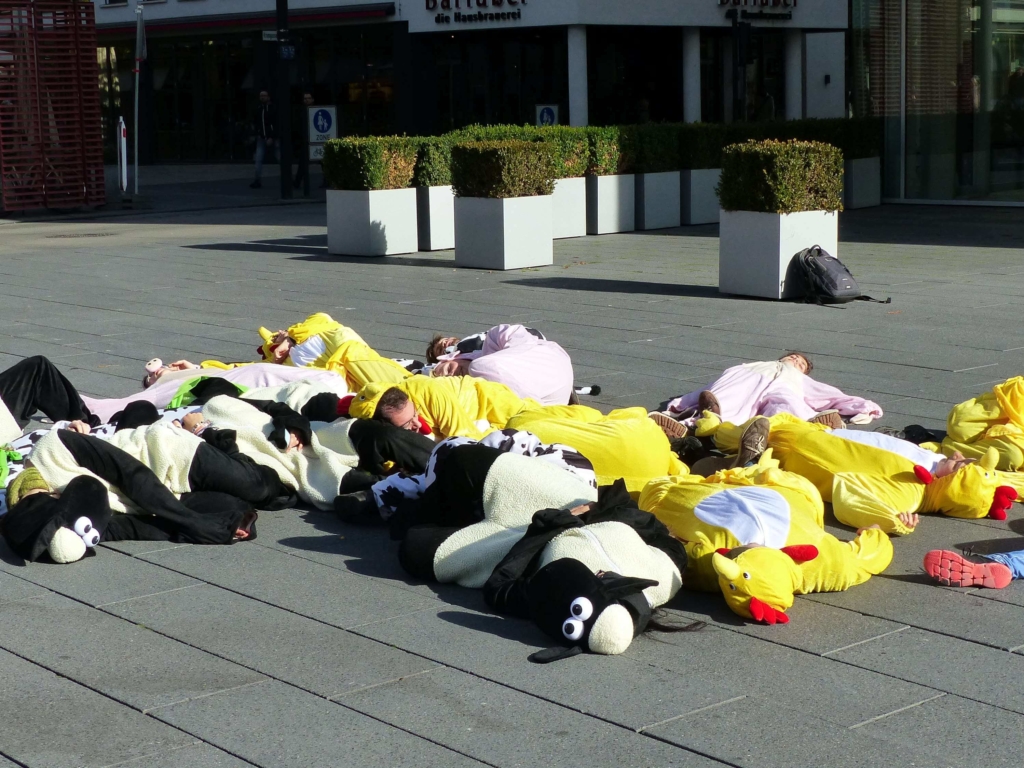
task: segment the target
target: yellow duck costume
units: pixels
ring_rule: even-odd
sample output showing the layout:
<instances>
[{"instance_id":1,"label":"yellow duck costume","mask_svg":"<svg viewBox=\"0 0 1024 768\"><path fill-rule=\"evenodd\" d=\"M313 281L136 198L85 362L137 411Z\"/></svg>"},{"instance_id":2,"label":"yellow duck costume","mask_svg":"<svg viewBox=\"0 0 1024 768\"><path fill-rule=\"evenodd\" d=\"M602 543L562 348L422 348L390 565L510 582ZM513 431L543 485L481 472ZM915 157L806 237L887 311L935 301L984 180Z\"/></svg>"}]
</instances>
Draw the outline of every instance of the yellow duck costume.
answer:
<instances>
[{"instance_id":1,"label":"yellow duck costume","mask_svg":"<svg viewBox=\"0 0 1024 768\"><path fill-rule=\"evenodd\" d=\"M468 437L478 440L495 429L504 429L511 419L522 412L537 409L570 418L583 418L600 412L585 406L543 406L535 400L521 398L505 385L470 376L436 378L423 376L412 376L398 382L374 382L362 387L349 406L349 415L355 418L372 419L382 394L393 386L407 394L421 418L439 439L451 437Z\"/></svg>"},{"instance_id":2,"label":"yellow duck costume","mask_svg":"<svg viewBox=\"0 0 1024 768\"><path fill-rule=\"evenodd\" d=\"M770 624L786 623L796 593L842 591L867 581L871 576L882 572L890 563L894 552L888 536L877 528L862 530L853 541L841 541L823 530L823 499L808 479L780 469L769 448L755 466L725 470L707 478L684 476L658 478L647 484L640 497L639 507L654 514L676 537L686 542L687 562L684 580L685 588L702 591L721 591L730 609L741 616Z\"/></svg>"},{"instance_id":3,"label":"yellow duck costume","mask_svg":"<svg viewBox=\"0 0 1024 768\"><path fill-rule=\"evenodd\" d=\"M282 363L284 365L336 371L344 376L351 391L357 391L370 382L398 382L413 375L395 361L381 356L352 329L339 323L326 313L314 313L301 322L289 327L285 333L296 342ZM262 326L258 330L262 343L258 350L262 357L261 362L275 362L272 355L274 332ZM225 363L215 360L206 360L199 364L201 368L230 369L250 363Z\"/></svg>"},{"instance_id":4,"label":"yellow duck costume","mask_svg":"<svg viewBox=\"0 0 1024 768\"><path fill-rule=\"evenodd\" d=\"M894 441L893 446L906 441L876 433L851 433L847 430L830 431L822 425L808 423L788 414L770 416L771 427L768 442L783 469L806 477L815 485L824 501L832 503L836 518L842 523L857 528L878 524L885 533L903 535L913 532L899 520L898 514L939 512L949 516L970 519L984 518L1005 519L1007 509L1018 494L1005 481L1005 474L995 470L996 454L992 450L979 462L966 465L946 477L934 478L928 469L897 452L854 440L858 435L865 434L881 444ZM715 415L706 413L695 430L699 436L713 435L717 445L724 450L736 449L745 425L724 424Z\"/></svg>"},{"instance_id":5,"label":"yellow duck costume","mask_svg":"<svg viewBox=\"0 0 1024 768\"><path fill-rule=\"evenodd\" d=\"M624 479L627 489L635 498L648 482L657 477L688 474L688 468L671 449L669 441L659 426L648 416L644 408L617 409L605 416L591 407L568 406L577 410L568 415L562 407L556 406L523 412L507 423L508 428L529 431L545 443L558 443L571 446L593 463L599 486L610 485L620 478Z\"/></svg>"},{"instance_id":6,"label":"yellow duck costume","mask_svg":"<svg viewBox=\"0 0 1024 768\"><path fill-rule=\"evenodd\" d=\"M947 420L947 435L940 447L942 452L948 455L959 450L965 457L981 459L990 448L995 449L998 455L997 469L1016 473L1024 467L1024 377L1017 376L997 385L990 391L959 404L952 409ZM1018 479L1014 485L1020 491L1024 491L1024 481Z\"/></svg>"}]
</instances>

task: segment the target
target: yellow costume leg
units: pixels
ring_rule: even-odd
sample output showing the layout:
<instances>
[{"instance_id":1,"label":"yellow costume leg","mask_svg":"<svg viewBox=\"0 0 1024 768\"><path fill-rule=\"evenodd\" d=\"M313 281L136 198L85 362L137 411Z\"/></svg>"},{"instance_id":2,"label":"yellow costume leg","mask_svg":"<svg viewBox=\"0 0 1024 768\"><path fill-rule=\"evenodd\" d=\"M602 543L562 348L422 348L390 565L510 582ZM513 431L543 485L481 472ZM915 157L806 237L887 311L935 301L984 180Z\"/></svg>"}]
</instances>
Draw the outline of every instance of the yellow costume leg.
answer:
<instances>
[{"instance_id":1,"label":"yellow costume leg","mask_svg":"<svg viewBox=\"0 0 1024 768\"><path fill-rule=\"evenodd\" d=\"M327 370L333 370L344 375L351 391L357 392L370 382L391 383L397 384L412 376L409 372L396 362L382 356L364 342L354 340L343 343L331 357L325 366Z\"/></svg>"}]
</instances>

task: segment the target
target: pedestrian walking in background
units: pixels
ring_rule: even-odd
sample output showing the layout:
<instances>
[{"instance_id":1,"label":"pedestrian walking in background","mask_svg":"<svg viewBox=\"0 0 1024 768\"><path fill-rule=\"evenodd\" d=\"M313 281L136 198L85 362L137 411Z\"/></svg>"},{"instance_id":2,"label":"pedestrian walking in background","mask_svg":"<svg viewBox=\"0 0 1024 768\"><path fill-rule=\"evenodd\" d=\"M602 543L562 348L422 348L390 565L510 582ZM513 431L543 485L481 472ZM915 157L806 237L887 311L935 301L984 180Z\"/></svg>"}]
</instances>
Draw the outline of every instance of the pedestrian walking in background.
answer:
<instances>
[{"instance_id":1,"label":"pedestrian walking in background","mask_svg":"<svg viewBox=\"0 0 1024 768\"><path fill-rule=\"evenodd\" d=\"M261 90L259 95L260 103L255 112L253 123L256 136L255 163L255 180L249 187L257 189L262 187L261 178L264 160L269 150L272 162L276 162L277 152L276 110L270 99L268 90Z\"/></svg>"}]
</instances>

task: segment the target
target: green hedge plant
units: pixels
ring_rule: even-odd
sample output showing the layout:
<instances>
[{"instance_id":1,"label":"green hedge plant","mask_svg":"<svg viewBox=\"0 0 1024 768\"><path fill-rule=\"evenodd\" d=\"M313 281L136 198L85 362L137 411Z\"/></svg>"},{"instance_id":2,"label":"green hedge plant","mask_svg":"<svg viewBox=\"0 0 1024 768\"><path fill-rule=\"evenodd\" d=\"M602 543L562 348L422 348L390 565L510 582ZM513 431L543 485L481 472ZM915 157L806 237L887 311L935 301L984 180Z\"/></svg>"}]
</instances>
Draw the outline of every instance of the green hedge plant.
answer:
<instances>
[{"instance_id":1,"label":"green hedge plant","mask_svg":"<svg viewBox=\"0 0 1024 768\"><path fill-rule=\"evenodd\" d=\"M536 129L538 138L551 145L554 153L555 175L557 179L582 177L586 175L589 165L589 145L587 129L578 127L562 126L549 126Z\"/></svg>"},{"instance_id":2,"label":"green hedge plant","mask_svg":"<svg viewBox=\"0 0 1024 768\"><path fill-rule=\"evenodd\" d=\"M586 129L589 147L588 175L602 176L634 173L636 126L608 126L606 127L590 127Z\"/></svg>"},{"instance_id":3,"label":"green hedge plant","mask_svg":"<svg viewBox=\"0 0 1024 768\"><path fill-rule=\"evenodd\" d=\"M418 143L406 137L388 136L384 137L349 137L328 141L324 146L323 169L329 188L339 190L382 190L401 189L411 186L416 166Z\"/></svg>"},{"instance_id":4,"label":"green hedge plant","mask_svg":"<svg viewBox=\"0 0 1024 768\"><path fill-rule=\"evenodd\" d=\"M499 140L464 142L456 143L452 148L452 181L454 194L459 197L496 198L507 198L549 195L553 193L555 172L554 150L550 143L535 141Z\"/></svg>"},{"instance_id":5,"label":"green hedge plant","mask_svg":"<svg viewBox=\"0 0 1024 768\"><path fill-rule=\"evenodd\" d=\"M417 152L414 176L414 185L418 187L443 186L451 185L451 162L452 140L448 135L437 137L420 137L415 140L417 144Z\"/></svg>"},{"instance_id":6,"label":"green hedge plant","mask_svg":"<svg viewBox=\"0 0 1024 768\"><path fill-rule=\"evenodd\" d=\"M720 169L722 162L722 149L728 144L726 131L728 126L714 123L692 123L679 125L678 132L680 167L684 170L709 169Z\"/></svg>"},{"instance_id":7,"label":"green hedge plant","mask_svg":"<svg viewBox=\"0 0 1024 768\"><path fill-rule=\"evenodd\" d=\"M635 160L634 169L636 173L655 173L681 170L680 146L679 135L681 125L672 123L649 123L633 127L635 139Z\"/></svg>"},{"instance_id":8,"label":"green hedge plant","mask_svg":"<svg viewBox=\"0 0 1024 768\"><path fill-rule=\"evenodd\" d=\"M782 214L818 210L835 211L842 210L842 188L843 156L838 148L819 142L769 140L729 145L722 152L722 172L717 190L722 209L730 211L739 210L778 213Z\"/></svg>"}]
</instances>

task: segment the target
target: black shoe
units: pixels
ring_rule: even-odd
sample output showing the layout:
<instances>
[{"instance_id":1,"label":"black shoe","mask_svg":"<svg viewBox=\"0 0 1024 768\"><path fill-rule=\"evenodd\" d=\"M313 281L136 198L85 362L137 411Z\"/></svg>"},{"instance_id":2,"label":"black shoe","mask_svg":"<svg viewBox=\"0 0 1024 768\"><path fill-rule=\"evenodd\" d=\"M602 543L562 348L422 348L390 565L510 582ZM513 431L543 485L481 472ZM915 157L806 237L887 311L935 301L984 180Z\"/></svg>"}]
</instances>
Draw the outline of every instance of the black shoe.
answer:
<instances>
[{"instance_id":1,"label":"black shoe","mask_svg":"<svg viewBox=\"0 0 1024 768\"><path fill-rule=\"evenodd\" d=\"M255 189L263 188L260 180L256 180L250 184L250 188Z\"/></svg>"},{"instance_id":2,"label":"black shoe","mask_svg":"<svg viewBox=\"0 0 1024 768\"><path fill-rule=\"evenodd\" d=\"M681 438L677 438L670 440L670 448L688 467L692 467L695 462L709 455L709 451L706 449L701 440L691 435Z\"/></svg>"},{"instance_id":3,"label":"black shoe","mask_svg":"<svg viewBox=\"0 0 1024 768\"><path fill-rule=\"evenodd\" d=\"M347 472L342 478L339 489L339 498L348 495L363 491L370 491L372 486L382 478L369 472L356 468Z\"/></svg>"},{"instance_id":4,"label":"black shoe","mask_svg":"<svg viewBox=\"0 0 1024 768\"><path fill-rule=\"evenodd\" d=\"M372 491L365 490L337 496L334 502L334 509L339 518L344 522L355 525L383 525L384 522L380 515Z\"/></svg>"}]
</instances>

